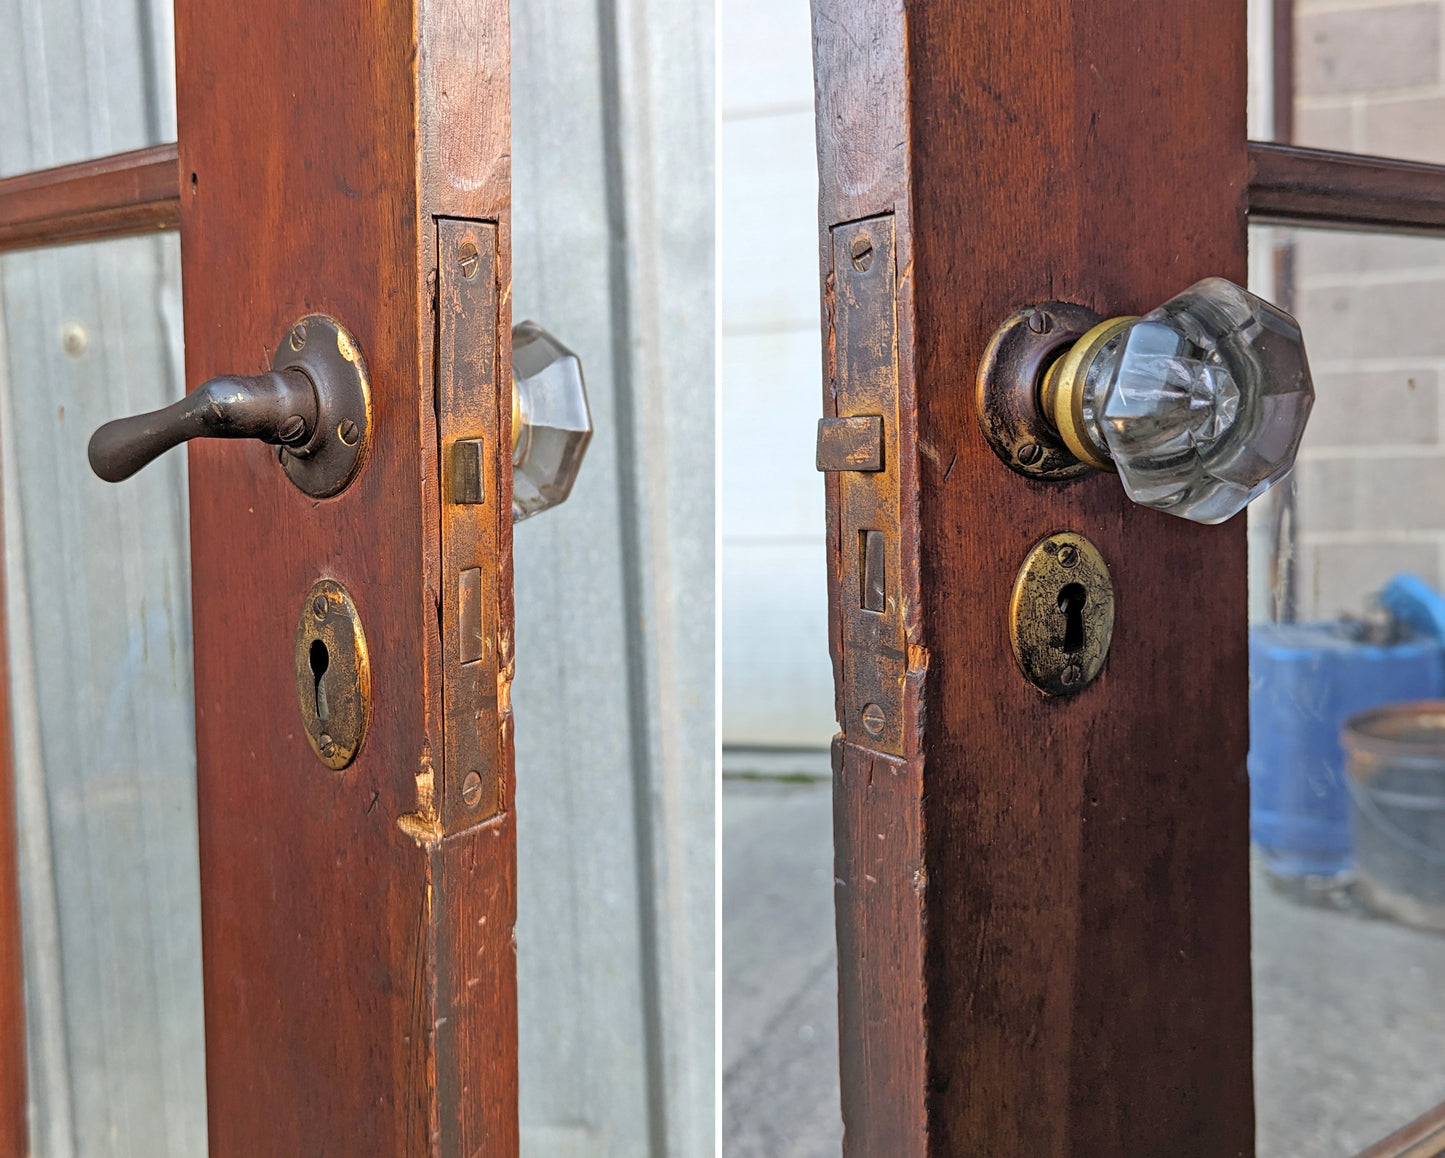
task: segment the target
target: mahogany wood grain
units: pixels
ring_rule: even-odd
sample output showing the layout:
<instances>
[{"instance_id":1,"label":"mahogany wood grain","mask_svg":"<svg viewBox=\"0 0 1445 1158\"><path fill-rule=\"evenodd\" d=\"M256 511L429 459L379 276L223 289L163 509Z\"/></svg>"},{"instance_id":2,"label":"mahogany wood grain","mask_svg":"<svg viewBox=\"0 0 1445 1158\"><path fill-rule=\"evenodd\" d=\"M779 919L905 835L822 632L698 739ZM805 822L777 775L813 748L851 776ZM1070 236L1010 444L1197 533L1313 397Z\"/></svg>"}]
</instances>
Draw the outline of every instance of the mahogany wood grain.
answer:
<instances>
[{"instance_id":1,"label":"mahogany wood grain","mask_svg":"<svg viewBox=\"0 0 1445 1158\"><path fill-rule=\"evenodd\" d=\"M1144 312L1205 275L1246 278L1245 7L1243 0L1184 0L1163 6L1116 0L907 5L901 0L813 0L824 317L832 319L830 228L887 212L896 220L905 574L896 595L905 606L910 682L918 687L902 759L879 756L856 734L838 742L835 817L843 1103L847 1156L1165 1154L1213 1158L1253 1154L1247 792L1246 549L1244 519L1204 528L1129 504L1115 478L1098 475L1061 485L1031 482L1007 470L988 449L974 414L972 379L990 332L1017 307L1055 298L1108 314ZM1118 619L1103 675L1076 696L1047 700L1020 677L1010 653L1006 613L1015 572L1033 543L1059 528L1084 532L1100 547L1113 573ZM832 646L840 676L839 600L857 581L839 573L838 486L828 477ZM824 415L834 415L835 355L829 323Z\"/></svg>"},{"instance_id":2,"label":"mahogany wood grain","mask_svg":"<svg viewBox=\"0 0 1445 1158\"><path fill-rule=\"evenodd\" d=\"M165 144L0 179L0 251L75 242L176 228L179 224L180 196L176 143Z\"/></svg>"},{"instance_id":3,"label":"mahogany wood grain","mask_svg":"<svg viewBox=\"0 0 1445 1158\"><path fill-rule=\"evenodd\" d=\"M14 782L14 754L9 673L8 626L4 612L4 582L0 575L0 1157L22 1158L29 1153L26 1071L26 1026L24 1004L24 982L19 893L19 873Z\"/></svg>"},{"instance_id":4,"label":"mahogany wood grain","mask_svg":"<svg viewBox=\"0 0 1445 1158\"><path fill-rule=\"evenodd\" d=\"M176 17L186 375L192 387L213 374L258 369L297 317L316 310L335 316L354 333L371 375L374 409L373 451L353 485L335 499L313 501L289 484L263 444L193 443L190 453L198 782L210 1150L212 1158L309 1155L516 1155L515 859L509 715L502 715L506 808L488 825L441 830L437 809L453 772L443 762L444 717L437 420L434 408L436 217L490 220L498 229L497 365L509 366L509 32L506 0L337 0L325 5L177 0ZM342 581L355 599L371 653L374 707L370 732L355 763L335 774L314 758L301 734L292 665L293 633L305 591L322 574ZM511 647L511 525L505 491L493 512L499 545L481 562L495 569L503 599L489 630Z\"/></svg>"},{"instance_id":5,"label":"mahogany wood grain","mask_svg":"<svg viewBox=\"0 0 1445 1158\"><path fill-rule=\"evenodd\" d=\"M1445 166L1259 142L1250 142L1248 203L1250 222L1400 232L1425 235L1445 235Z\"/></svg>"}]
</instances>

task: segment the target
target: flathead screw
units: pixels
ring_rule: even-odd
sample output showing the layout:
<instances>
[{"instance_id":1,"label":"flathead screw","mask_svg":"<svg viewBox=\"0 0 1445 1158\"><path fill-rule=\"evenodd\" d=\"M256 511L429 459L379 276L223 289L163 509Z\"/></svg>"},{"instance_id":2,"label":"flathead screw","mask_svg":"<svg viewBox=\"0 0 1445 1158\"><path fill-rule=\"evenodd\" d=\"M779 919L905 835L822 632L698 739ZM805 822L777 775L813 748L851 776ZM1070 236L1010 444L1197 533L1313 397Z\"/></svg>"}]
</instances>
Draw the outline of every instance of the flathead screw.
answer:
<instances>
[{"instance_id":1,"label":"flathead screw","mask_svg":"<svg viewBox=\"0 0 1445 1158\"><path fill-rule=\"evenodd\" d=\"M1028 325L1031 332L1042 335L1050 332L1053 327L1053 318L1046 312L1037 310L1028 317Z\"/></svg>"},{"instance_id":2,"label":"flathead screw","mask_svg":"<svg viewBox=\"0 0 1445 1158\"><path fill-rule=\"evenodd\" d=\"M336 753L336 746L332 737L326 733L322 733L318 738L318 749L321 755L325 758L330 758Z\"/></svg>"},{"instance_id":3,"label":"flathead screw","mask_svg":"<svg viewBox=\"0 0 1445 1158\"><path fill-rule=\"evenodd\" d=\"M359 429L356 423L350 419L343 419L338 428L338 436L343 443L348 446L354 446L359 438Z\"/></svg>"},{"instance_id":4,"label":"flathead screw","mask_svg":"<svg viewBox=\"0 0 1445 1158\"><path fill-rule=\"evenodd\" d=\"M864 232L858 236L854 241L851 248L851 259L855 269L861 272L866 272L871 266L873 258L873 247L871 238Z\"/></svg>"},{"instance_id":5,"label":"flathead screw","mask_svg":"<svg viewBox=\"0 0 1445 1158\"><path fill-rule=\"evenodd\" d=\"M1078 548L1071 544L1063 544L1058 551L1057 559L1060 566L1066 568L1072 568L1078 563Z\"/></svg>"},{"instance_id":6,"label":"flathead screw","mask_svg":"<svg viewBox=\"0 0 1445 1158\"><path fill-rule=\"evenodd\" d=\"M865 729L872 735L878 735L883 731L886 721L885 714L880 706L872 702L864 706L861 716Z\"/></svg>"},{"instance_id":7,"label":"flathead screw","mask_svg":"<svg viewBox=\"0 0 1445 1158\"><path fill-rule=\"evenodd\" d=\"M299 415L293 415L284 420L277 432L277 437L284 443L291 443L295 441L305 432L305 419Z\"/></svg>"},{"instance_id":8,"label":"flathead screw","mask_svg":"<svg viewBox=\"0 0 1445 1158\"><path fill-rule=\"evenodd\" d=\"M1080 678L1082 674L1080 667L1074 664L1070 664L1064 668L1060 676L1061 683L1067 687L1076 684Z\"/></svg>"},{"instance_id":9,"label":"flathead screw","mask_svg":"<svg viewBox=\"0 0 1445 1158\"><path fill-rule=\"evenodd\" d=\"M327 612L327 601L325 597L319 595L313 600L312 607L313 614L319 619L324 619Z\"/></svg>"},{"instance_id":10,"label":"flathead screw","mask_svg":"<svg viewBox=\"0 0 1445 1158\"><path fill-rule=\"evenodd\" d=\"M474 276L479 264L479 253L475 243L469 240L461 245L458 252L459 265L464 278L470 279Z\"/></svg>"},{"instance_id":11,"label":"flathead screw","mask_svg":"<svg viewBox=\"0 0 1445 1158\"><path fill-rule=\"evenodd\" d=\"M464 780L462 787L462 798L467 807L474 808L480 802L482 791L482 779L480 773L474 770L468 773Z\"/></svg>"},{"instance_id":12,"label":"flathead screw","mask_svg":"<svg viewBox=\"0 0 1445 1158\"><path fill-rule=\"evenodd\" d=\"M306 327L301 324L297 324L290 333L289 343L294 351L299 351L305 346L307 338Z\"/></svg>"},{"instance_id":13,"label":"flathead screw","mask_svg":"<svg viewBox=\"0 0 1445 1158\"><path fill-rule=\"evenodd\" d=\"M1018 461L1023 465L1032 465L1042 457L1042 448L1036 443L1026 443L1019 447L1017 454Z\"/></svg>"}]
</instances>

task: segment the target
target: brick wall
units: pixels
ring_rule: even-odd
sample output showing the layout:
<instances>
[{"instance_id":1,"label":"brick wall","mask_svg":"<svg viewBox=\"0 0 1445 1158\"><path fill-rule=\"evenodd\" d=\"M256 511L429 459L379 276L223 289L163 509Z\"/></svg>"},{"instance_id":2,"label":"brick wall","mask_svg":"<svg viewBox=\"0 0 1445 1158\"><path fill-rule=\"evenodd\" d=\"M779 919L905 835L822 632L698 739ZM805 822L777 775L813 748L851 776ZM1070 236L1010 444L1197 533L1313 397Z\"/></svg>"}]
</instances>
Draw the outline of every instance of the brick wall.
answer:
<instances>
[{"instance_id":1,"label":"brick wall","mask_svg":"<svg viewBox=\"0 0 1445 1158\"><path fill-rule=\"evenodd\" d=\"M1298 467L1298 602L1300 618L1322 618L1362 609L1368 594L1399 569L1410 570L1437 584L1445 577L1445 452L1439 392L1445 369L1445 241L1321 231L1256 231L1255 246L1292 242L1295 248L1294 305L1306 337L1318 397ZM1297 7L1295 143L1445 163L1445 71L1442 67L1442 3L1381 3L1376 0L1300 0Z\"/></svg>"}]
</instances>

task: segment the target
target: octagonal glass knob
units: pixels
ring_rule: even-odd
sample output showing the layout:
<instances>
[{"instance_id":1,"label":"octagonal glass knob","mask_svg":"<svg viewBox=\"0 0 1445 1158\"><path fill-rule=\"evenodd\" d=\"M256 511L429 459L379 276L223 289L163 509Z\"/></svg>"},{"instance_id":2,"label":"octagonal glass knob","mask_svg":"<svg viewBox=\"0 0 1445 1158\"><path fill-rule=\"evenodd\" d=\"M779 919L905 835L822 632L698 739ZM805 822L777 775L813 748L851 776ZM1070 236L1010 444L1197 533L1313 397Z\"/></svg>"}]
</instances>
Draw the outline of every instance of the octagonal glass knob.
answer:
<instances>
[{"instance_id":1,"label":"octagonal glass knob","mask_svg":"<svg viewBox=\"0 0 1445 1158\"><path fill-rule=\"evenodd\" d=\"M1077 340L1046 372L1040 395L1043 411L1071 452L1080 460L1100 470L1117 470L1127 493L1135 502L1209 525L1228 519L1291 471L1314 397L1300 326L1287 313L1222 278L1203 279L1142 318L1121 317L1099 323Z\"/></svg>"},{"instance_id":2,"label":"octagonal glass knob","mask_svg":"<svg viewBox=\"0 0 1445 1158\"><path fill-rule=\"evenodd\" d=\"M569 496L593 432L580 359L543 328L527 320L513 327L513 384L512 407L513 456L513 517L515 523L560 503Z\"/></svg>"}]
</instances>

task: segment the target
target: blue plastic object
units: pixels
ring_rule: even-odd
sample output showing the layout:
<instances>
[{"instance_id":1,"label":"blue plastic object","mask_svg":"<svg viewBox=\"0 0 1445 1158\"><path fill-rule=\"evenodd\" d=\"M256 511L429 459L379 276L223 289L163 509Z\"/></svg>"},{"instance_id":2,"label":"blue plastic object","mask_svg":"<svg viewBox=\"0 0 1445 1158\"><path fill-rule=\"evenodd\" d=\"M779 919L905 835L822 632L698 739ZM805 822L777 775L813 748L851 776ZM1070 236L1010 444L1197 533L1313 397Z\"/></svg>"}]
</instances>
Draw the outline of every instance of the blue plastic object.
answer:
<instances>
[{"instance_id":1,"label":"blue plastic object","mask_svg":"<svg viewBox=\"0 0 1445 1158\"><path fill-rule=\"evenodd\" d=\"M1339 738L1342 722L1355 713L1384 703L1441 697L1445 692L1445 652L1432 631L1389 644L1361 643L1344 624L1280 624L1254 627L1250 634L1250 689L1251 747L1248 762L1251 785L1251 836L1273 873L1288 877L1340 875L1353 867L1349 794L1343 778L1345 759ZM1398 608L1389 608L1399 621L1427 631L1436 608L1445 633L1445 602L1422 582L1403 575L1389 585Z\"/></svg>"},{"instance_id":2,"label":"blue plastic object","mask_svg":"<svg viewBox=\"0 0 1445 1158\"><path fill-rule=\"evenodd\" d=\"M1392 578L1378 593L1378 601L1397 623L1406 625L1418 635L1445 641L1445 598L1427 583L1413 574L1401 573Z\"/></svg>"}]
</instances>

